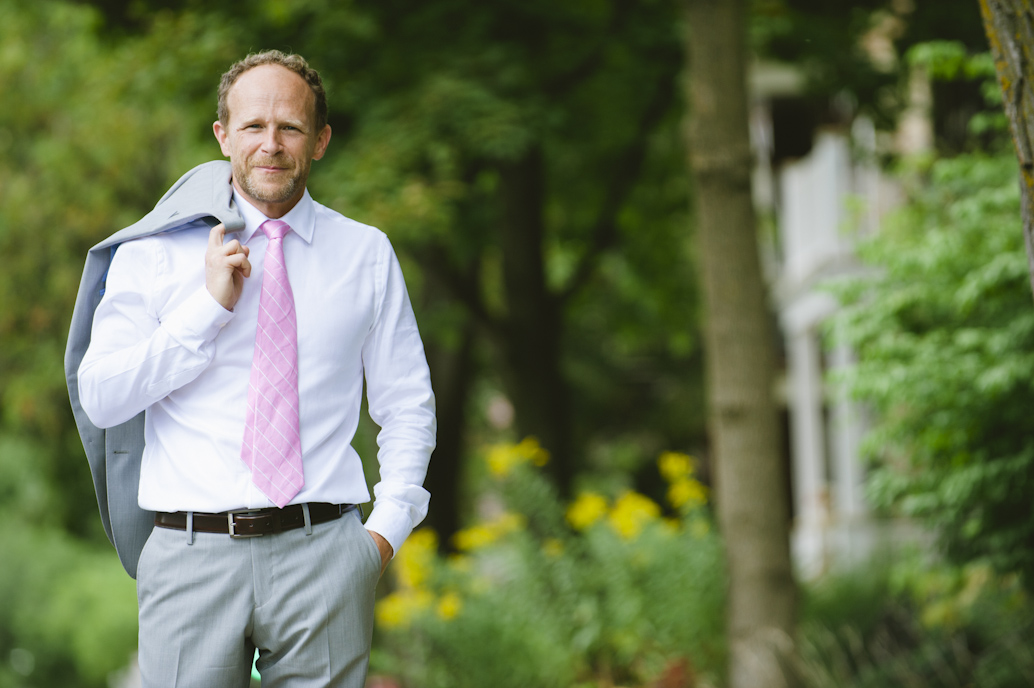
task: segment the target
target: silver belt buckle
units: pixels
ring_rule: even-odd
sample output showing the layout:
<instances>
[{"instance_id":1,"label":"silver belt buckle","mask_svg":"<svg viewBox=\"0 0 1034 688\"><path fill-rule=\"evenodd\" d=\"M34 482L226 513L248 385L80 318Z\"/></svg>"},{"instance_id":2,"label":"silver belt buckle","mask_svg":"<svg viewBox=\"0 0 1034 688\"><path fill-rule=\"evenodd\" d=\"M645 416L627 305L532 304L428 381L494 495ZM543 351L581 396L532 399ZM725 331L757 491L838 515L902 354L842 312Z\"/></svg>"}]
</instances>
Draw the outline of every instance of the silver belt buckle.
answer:
<instances>
[{"instance_id":1,"label":"silver belt buckle","mask_svg":"<svg viewBox=\"0 0 1034 688\"><path fill-rule=\"evenodd\" d=\"M261 537L265 535L265 533L240 534L236 532L234 517L237 514L257 513L255 509L241 509L227 512L228 524L228 533L231 539L244 539L248 538Z\"/></svg>"}]
</instances>

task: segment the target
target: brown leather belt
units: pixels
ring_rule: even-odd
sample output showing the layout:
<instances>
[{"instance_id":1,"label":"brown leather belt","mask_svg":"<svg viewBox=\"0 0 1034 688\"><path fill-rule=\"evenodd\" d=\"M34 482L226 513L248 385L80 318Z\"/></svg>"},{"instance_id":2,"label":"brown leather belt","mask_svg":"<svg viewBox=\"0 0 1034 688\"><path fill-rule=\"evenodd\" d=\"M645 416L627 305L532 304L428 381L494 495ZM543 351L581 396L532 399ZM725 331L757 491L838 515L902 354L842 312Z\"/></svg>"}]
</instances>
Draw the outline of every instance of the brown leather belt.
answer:
<instances>
[{"instance_id":1,"label":"brown leather belt","mask_svg":"<svg viewBox=\"0 0 1034 688\"><path fill-rule=\"evenodd\" d=\"M261 509L239 510L217 513L192 512L193 532L228 534L232 538L244 538L261 536L299 528L305 526L305 519L302 505L294 504L281 509L273 507ZM354 504L308 503L310 525L315 525L337 519L358 507ZM171 529L186 530L188 518L187 512L158 512L155 517L155 526Z\"/></svg>"}]
</instances>

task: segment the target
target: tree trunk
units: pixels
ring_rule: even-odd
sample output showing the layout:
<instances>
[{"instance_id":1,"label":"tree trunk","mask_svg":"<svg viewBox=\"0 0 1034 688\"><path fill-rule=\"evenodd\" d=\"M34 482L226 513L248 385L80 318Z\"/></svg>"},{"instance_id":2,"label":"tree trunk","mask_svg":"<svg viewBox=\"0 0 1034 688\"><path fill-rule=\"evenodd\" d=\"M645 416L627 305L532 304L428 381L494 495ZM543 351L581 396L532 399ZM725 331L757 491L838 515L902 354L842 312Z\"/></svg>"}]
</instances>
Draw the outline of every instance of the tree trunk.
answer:
<instances>
[{"instance_id":1,"label":"tree trunk","mask_svg":"<svg viewBox=\"0 0 1034 688\"><path fill-rule=\"evenodd\" d=\"M568 387L561 370L562 320L557 300L549 290L545 280L543 247L545 230L543 217L545 200L544 171L541 150L533 148L520 159L501 168L502 217L500 223L504 283L508 315L503 320L501 348L507 360L507 386L515 408L518 433L523 436L534 436L551 453L549 468L561 493L567 494L576 467L570 440L570 418L568 402Z\"/></svg>"},{"instance_id":2,"label":"tree trunk","mask_svg":"<svg viewBox=\"0 0 1034 688\"><path fill-rule=\"evenodd\" d=\"M1032 284L1034 290L1034 88L1031 82L1034 66L1034 0L979 0L986 34L989 40L1004 101L1004 108L1009 121L1020 169L1022 223Z\"/></svg>"},{"instance_id":3,"label":"tree trunk","mask_svg":"<svg viewBox=\"0 0 1034 688\"><path fill-rule=\"evenodd\" d=\"M716 509L726 547L729 584L727 627L730 646L729 687L734 688L763 688L787 685L791 681L786 668L793 652L796 590L792 574L789 547L789 511L785 492L778 412L773 396L775 343L760 266L750 183L752 157L749 143L745 73L745 14L742 0L687 0L688 16L689 161L694 180L700 271L705 299L705 352L707 361L709 425L716 476Z\"/></svg>"},{"instance_id":4,"label":"tree trunk","mask_svg":"<svg viewBox=\"0 0 1034 688\"><path fill-rule=\"evenodd\" d=\"M427 353L436 400L438 425L436 447L432 456L425 484L432 497L426 523L439 534L441 546L448 549L451 537L460 527L460 497L459 490L467 424L467 405L474 379L473 353L475 337L473 323L467 323L462 330L459 343L455 350L428 341Z\"/></svg>"}]
</instances>

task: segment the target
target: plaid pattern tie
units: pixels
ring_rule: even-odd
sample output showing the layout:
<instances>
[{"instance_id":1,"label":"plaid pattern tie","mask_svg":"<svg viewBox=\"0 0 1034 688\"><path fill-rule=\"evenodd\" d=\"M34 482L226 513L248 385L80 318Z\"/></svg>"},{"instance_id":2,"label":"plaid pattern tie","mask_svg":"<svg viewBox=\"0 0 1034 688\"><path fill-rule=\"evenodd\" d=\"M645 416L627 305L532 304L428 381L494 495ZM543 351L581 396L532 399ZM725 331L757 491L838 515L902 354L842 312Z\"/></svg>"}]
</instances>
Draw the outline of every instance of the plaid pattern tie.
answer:
<instances>
[{"instance_id":1,"label":"plaid pattern tie","mask_svg":"<svg viewBox=\"0 0 1034 688\"><path fill-rule=\"evenodd\" d=\"M283 237L292 230L287 223L277 220L268 220L259 227L268 238L260 298L255 347L248 394L242 458L252 471L252 481L273 503L282 508L298 493L304 484L301 450L299 416L297 324L293 293L288 279L283 250Z\"/></svg>"}]
</instances>

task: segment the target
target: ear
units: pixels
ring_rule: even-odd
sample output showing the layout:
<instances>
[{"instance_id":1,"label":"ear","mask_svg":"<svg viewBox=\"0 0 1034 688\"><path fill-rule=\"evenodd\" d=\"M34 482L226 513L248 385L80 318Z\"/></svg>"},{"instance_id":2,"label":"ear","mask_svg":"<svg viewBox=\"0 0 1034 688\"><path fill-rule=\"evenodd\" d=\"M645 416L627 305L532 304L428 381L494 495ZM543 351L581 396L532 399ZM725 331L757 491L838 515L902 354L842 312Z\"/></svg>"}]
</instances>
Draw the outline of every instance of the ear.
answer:
<instances>
[{"instance_id":1,"label":"ear","mask_svg":"<svg viewBox=\"0 0 1034 688\"><path fill-rule=\"evenodd\" d=\"M326 124L322 131L318 134L313 154L313 160L320 160L324 155L331 138L331 127Z\"/></svg>"},{"instance_id":2,"label":"ear","mask_svg":"<svg viewBox=\"0 0 1034 688\"><path fill-rule=\"evenodd\" d=\"M229 144L229 134L218 119L213 124L213 130L215 137L219 143L223 155L227 157L231 157L231 152Z\"/></svg>"}]
</instances>

